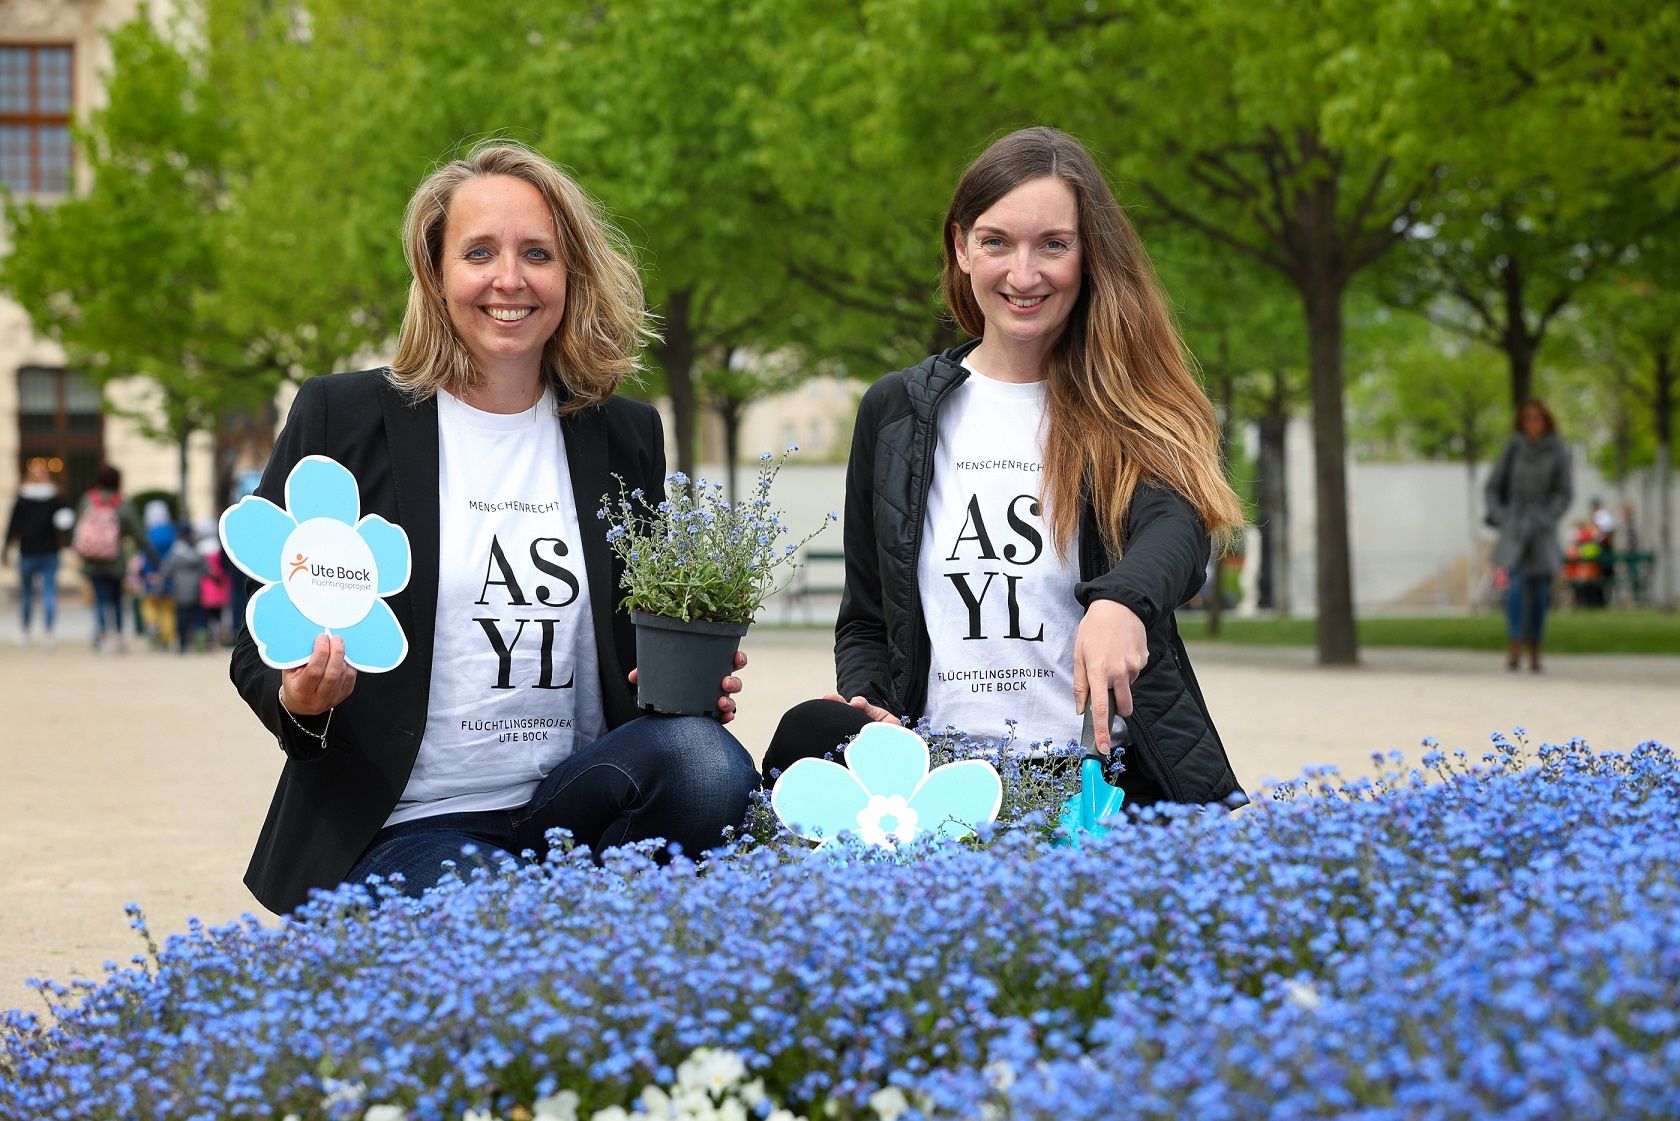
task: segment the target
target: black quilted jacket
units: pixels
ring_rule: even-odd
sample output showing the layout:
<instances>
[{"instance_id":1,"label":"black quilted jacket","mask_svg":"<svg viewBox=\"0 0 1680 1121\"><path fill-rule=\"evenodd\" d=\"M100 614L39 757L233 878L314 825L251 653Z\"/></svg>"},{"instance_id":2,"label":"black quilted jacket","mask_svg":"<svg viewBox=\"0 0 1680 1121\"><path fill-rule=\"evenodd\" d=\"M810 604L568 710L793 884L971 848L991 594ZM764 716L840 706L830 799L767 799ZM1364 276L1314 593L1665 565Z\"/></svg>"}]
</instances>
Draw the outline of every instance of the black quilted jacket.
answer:
<instances>
[{"instance_id":1,"label":"black quilted jacket","mask_svg":"<svg viewBox=\"0 0 1680 1121\"><path fill-rule=\"evenodd\" d=\"M880 379L865 395L858 414L848 469L845 526L846 580L835 633L838 688L843 696L863 695L897 714L920 715L925 705L930 643L919 601L916 564L934 458L936 411L944 397L967 377L960 358L976 344L971 342ZM1202 587L1211 546L1194 508L1173 490L1139 485L1127 517L1123 559L1106 556L1091 503L1081 505L1079 601L1110 599L1128 606L1148 628L1149 661L1133 686L1134 713L1127 722L1131 738L1122 782L1133 805L1156 801L1240 804L1244 800L1178 634L1173 611Z\"/></svg>"}]
</instances>

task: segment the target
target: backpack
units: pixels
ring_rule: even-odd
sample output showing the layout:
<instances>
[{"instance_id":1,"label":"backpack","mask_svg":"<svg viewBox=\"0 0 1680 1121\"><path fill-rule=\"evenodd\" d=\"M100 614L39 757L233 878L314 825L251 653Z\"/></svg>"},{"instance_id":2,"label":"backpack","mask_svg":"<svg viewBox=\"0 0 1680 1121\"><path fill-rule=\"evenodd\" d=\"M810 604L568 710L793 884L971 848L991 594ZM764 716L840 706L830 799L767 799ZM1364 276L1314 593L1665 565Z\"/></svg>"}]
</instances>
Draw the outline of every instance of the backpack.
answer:
<instances>
[{"instance_id":1,"label":"backpack","mask_svg":"<svg viewBox=\"0 0 1680 1121\"><path fill-rule=\"evenodd\" d=\"M103 499L99 494L90 492L88 496L88 506L74 528L71 544L76 554L84 560L96 562L110 562L119 559L121 550L121 526L118 511L120 500L113 495Z\"/></svg>"}]
</instances>

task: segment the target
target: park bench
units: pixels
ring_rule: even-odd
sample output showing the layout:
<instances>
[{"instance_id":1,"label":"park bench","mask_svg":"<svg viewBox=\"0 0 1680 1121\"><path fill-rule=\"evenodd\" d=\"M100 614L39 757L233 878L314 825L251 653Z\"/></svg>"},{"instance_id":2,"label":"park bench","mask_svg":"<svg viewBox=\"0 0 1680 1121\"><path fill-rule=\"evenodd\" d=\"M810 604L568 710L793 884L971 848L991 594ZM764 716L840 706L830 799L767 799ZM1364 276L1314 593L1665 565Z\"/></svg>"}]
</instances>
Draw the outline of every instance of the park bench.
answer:
<instances>
[{"instance_id":1,"label":"park bench","mask_svg":"<svg viewBox=\"0 0 1680 1121\"><path fill-rule=\"evenodd\" d=\"M801 551L799 558L800 566L788 584L778 595L784 602L783 619L787 622L796 621L796 617L805 622L815 622L812 604L815 600L837 598L844 592L844 552L837 550L820 550L807 548Z\"/></svg>"}]
</instances>

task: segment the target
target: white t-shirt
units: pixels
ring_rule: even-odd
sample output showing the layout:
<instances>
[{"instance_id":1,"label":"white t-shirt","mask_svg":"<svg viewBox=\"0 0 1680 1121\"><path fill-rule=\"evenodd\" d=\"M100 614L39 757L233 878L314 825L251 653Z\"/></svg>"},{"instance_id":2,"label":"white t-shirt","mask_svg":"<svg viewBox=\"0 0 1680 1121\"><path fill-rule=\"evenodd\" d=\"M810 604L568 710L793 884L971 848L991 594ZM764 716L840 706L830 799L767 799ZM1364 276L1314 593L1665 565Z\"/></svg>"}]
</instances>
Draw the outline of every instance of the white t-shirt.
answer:
<instances>
[{"instance_id":1,"label":"white t-shirt","mask_svg":"<svg viewBox=\"0 0 1680 1121\"><path fill-rule=\"evenodd\" d=\"M387 825L436 814L511 808L528 802L541 778L572 753L605 732L595 638L576 507L560 425L547 392L531 410L511 415L482 412L439 390L439 576L428 715L423 739L406 788Z\"/></svg>"},{"instance_id":2,"label":"white t-shirt","mask_svg":"<svg viewBox=\"0 0 1680 1121\"><path fill-rule=\"evenodd\" d=\"M926 714L935 729L949 725L974 735L1002 736L1008 719L1016 719L1015 744L1049 740L1058 745L1079 738L1083 719L1073 710L1072 654L1076 631L1084 613L1073 594L1079 577L1077 534L1062 560L1040 503L1047 382L1019 384L990 379L965 363L971 375L945 398L938 413L936 452L918 562L919 591L932 647Z\"/></svg>"}]
</instances>

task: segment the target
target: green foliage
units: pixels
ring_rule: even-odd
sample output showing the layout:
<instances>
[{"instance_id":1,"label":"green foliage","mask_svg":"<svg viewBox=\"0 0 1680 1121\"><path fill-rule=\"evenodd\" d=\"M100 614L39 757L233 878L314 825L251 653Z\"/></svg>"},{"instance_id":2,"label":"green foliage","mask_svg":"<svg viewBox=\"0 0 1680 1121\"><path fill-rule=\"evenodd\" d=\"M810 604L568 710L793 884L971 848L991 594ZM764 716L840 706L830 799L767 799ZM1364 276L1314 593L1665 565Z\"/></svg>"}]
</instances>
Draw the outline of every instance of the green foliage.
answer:
<instances>
[{"instance_id":1,"label":"green foliage","mask_svg":"<svg viewBox=\"0 0 1680 1121\"><path fill-rule=\"evenodd\" d=\"M1362 372L1352 396L1361 422L1354 427L1370 454L1458 459L1473 465L1490 459L1510 430L1512 411L1508 405L1505 375L1499 353L1418 318L1375 309L1359 319L1349 335L1350 349Z\"/></svg>"}]
</instances>

